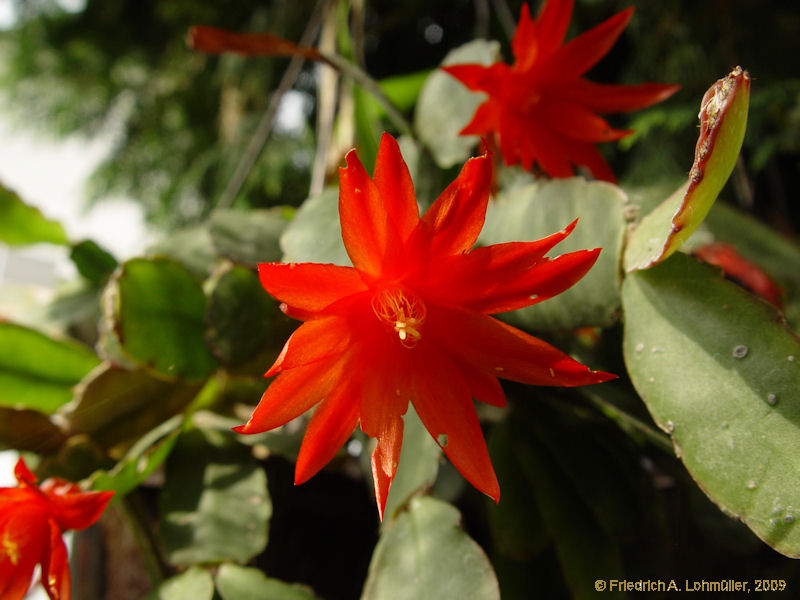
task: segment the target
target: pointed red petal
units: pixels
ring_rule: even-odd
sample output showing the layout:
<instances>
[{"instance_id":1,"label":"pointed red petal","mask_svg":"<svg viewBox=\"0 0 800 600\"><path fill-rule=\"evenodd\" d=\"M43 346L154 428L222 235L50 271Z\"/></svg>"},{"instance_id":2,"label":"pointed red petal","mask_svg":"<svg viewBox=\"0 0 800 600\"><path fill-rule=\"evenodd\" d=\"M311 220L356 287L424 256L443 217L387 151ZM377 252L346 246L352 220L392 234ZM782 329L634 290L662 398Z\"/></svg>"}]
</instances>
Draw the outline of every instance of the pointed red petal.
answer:
<instances>
[{"instance_id":1,"label":"pointed red petal","mask_svg":"<svg viewBox=\"0 0 800 600\"><path fill-rule=\"evenodd\" d=\"M521 278L529 275L536 266L544 261L544 255L571 233L576 224L576 219L563 230L536 241L526 242L512 242L476 248L465 254L448 257L432 264L431 273L436 274L423 284L429 301L464 306L480 312L501 312L485 309L497 303L503 303L521 294L527 297L537 292L532 289L526 290L517 284ZM528 298L528 305L533 302Z\"/></svg>"},{"instance_id":2,"label":"pointed red petal","mask_svg":"<svg viewBox=\"0 0 800 600\"><path fill-rule=\"evenodd\" d=\"M612 128L607 121L590 110L579 104L558 98L548 98L541 101L538 106L540 117L553 131L564 136L581 141L592 142L604 142L618 140L632 133L632 131L618 130Z\"/></svg>"},{"instance_id":3,"label":"pointed red petal","mask_svg":"<svg viewBox=\"0 0 800 600\"><path fill-rule=\"evenodd\" d=\"M430 242L429 258L435 256L443 256L465 252L473 246L483 226L492 180L492 166L491 159L487 154L467 161L455 181L446 188L422 218L421 224Z\"/></svg>"},{"instance_id":4,"label":"pointed red petal","mask_svg":"<svg viewBox=\"0 0 800 600\"><path fill-rule=\"evenodd\" d=\"M327 398L322 401L315 411L306 431L296 463L295 474L295 485L303 483L313 476L334 457L336 453L352 434L358 422L359 414L359 403L355 388L350 380L341 380L337 386L333 388Z\"/></svg>"},{"instance_id":5,"label":"pointed red petal","mask_svg":"<svg viewBox=\"0 0 800 600\"><path fill-rule=\"evenodd\" d=\"M282 372L268 387L247 423L233 429L239 433L250 434L268 431L284 424L303 414L320 401L339 383L344 368L343 359L317 361L307 365Z\"/></svg>"},{"instance_id":6,"label":"pointed red petal","mask_svg":"<svg viewBox=\"0 0 800 600\"><path fill-rule=\"evenodd\" d=\"M472 119L459 133L459 135L483 135L494 131L497 127L496 108L497 104L490 99L478 106Z\"/></svg>"},{"instance_id":7,"label":"pointed red petal","mask_svg":"<svg viewBox=\"0 0 800 600\"><path fill-rule=\"evenodd\" d=\"M528 5L525 3L521 6L520 18L511 42L512 52L515 59L514 66L523 70L527 69L535 60L539 53L540 47L538 29L531 17Z\"/></svg>"},{"instance_id":8,"label":"pointed red petal","mask_svg":"<svg viewBox=\"0 0 800 600\"><path fill-rule=\"evenodd\" d=\"M401 241L406 241L419 222L419 212L412 180L407 166L402 156L397 142L391 135L384 133L381 139L376 160L373 178L378 190L386 212Z\"/></svg>"},{"instance_id":9,"label":"pointed red petal","mask_svg":"<svg viewBox=\"0 0 800 600\"><path fill-rule=\"evenodd\" d=\"M302 312L318 313L341 299L354 295L367 289L358 272L354 268L325 264L303 263L260 263L258 266L260 281L267 292L293 309L298 309Z\"/></svg>"},{"instance_id":10,"label":"pointed red petal","mask_svg":"<svg viewBox=\"0 0 800 600\"><path fill-rule=\"evenodd\" d=\"M470 90L478 92L485 91L488 83L493 78L491 72L495 65L487 66L479 64L469 64L446 65L439 68L457 79Z\"/></svg>"},{"instance_id":11,"label":"pointed red petal","mask_svg":"<svg viewBox=\"0 0 800 600\"><path fill-rule=\"evenodd\" d=\"M565 144L571 160L576 164L586 167L596 179L613 183L617 182L616 177L602 154L594 144L573 140L565 140Z\"/></svg>"},{"instance_id":12,"label":"pointed red petal","mask_svg":"<svg viewBox=\"0 0 800 600\"><path fill-rule=\"evenodd\" d=\"M474 295L468 299L460 297L454 303L482 313L493 314L515 310L546 300L563 292L582 278L596 262L600 249L570 252L553 259L544 259L531 268L504 279L493 273L487 279L487 287L482 289L471 281L470 290ZM454 285L453 291L457 293L467 291L466 287L457 290ZM490 287L489 281L494 285Z\"/></svg>"},{"instance_id":13,"label":"pointed red petal","mask_svg":"<svg viewBox=\"0 0 800 600\"><path fill-rule=\"evenodd\" d=\"M602 382L615 378L612 374L591 370L547 343L493 318L473 311L452 307L429 306L425 332L462 362L493 373L498 377L527 384L570 387Z\"/></svg>"},{"instance_id":14,"label":"pointed red petal","mask_svg":"<svg viewBox=\"0 0 800 600\"><path fill-rule=\"evenodd\" d=\"M353 149L346 155L347 167L340 169L340 185L339 208L343 242L355 268L374 277L384 273L386 266L395 266L395 262L401 259L403 249L399 235L378 187L368 175Z\"/></svg>"},{"instance_id":15,"label":"pointed red petal","mask_svg":"<svg viewBox=\"0 0 800 600\"><path fill-rule=\"evenodd\" d=\"M376 500L380 519L383 520L384 512L389 490L397 469L401 453L404 424L402 417L397 417L390 422L387 427L377 438L377 445L372 454L371 461Z\"/></svg>"},{"instance_id":16,"label":"pointed red petal","mask_svg":"<svg viewBox=\"0 0 800 600\"><path fill-rule=\"evenodd\" d=\"M573 0L546 0L541 7L536 19L536 26L538 35L539 53L543 55L551 53L562 44L568 28L573 8Z\"/></svg>"},{"instance_id":17,"label":"pointed red petal","mask_svg":"<svg viewBox=\"0 0 800 600\"><path fill-rule=\"evenodd\" d=\"M349 345L351 338L351 330L346 319L337 315L309 320L296 329L287 341L275 362L264 376L269 377L275 375L282 371L306 365L342 352Z\"/></svg>"},{"instance_id":18,"label":"pointed red petal","mask_svg":"<svg viewBox=\"0 0 800 600\"><path fill-rule=\"evenodd\" d=\"M498 407L503 407L506 403L505 394L496 376L485 371L470 366L462 368L460 370L473 398L490 405Z\"/></svg>"},{"instance_id":19,"label":"pointed red petal","mask_svg":"<svg viewBox=\"0 0 800 600\"><path fill-rule=\"evenodd\" d=\"M630 7L588 31L575 38L557 50L549 57L547 69L547 77L556 81L563 81L582 75L608 53L631 19L634 9Z\"/></svg>"},{"instance_id":20,"label":"pointed red petal","mask_svg":"<svg viewBox=\"0 0 800 600\"><path fill-rule=\"evenodd\" d=\"M420 343L416 350L417 362L413 375L414 396L413 403L418 415L428 431L442 448L452 463L472 485L495 500L499 500L500 491L471 397L470 389L465 381L460 369L435 345Z\"/></svg>"},{"instance_id":21,"label":"pointed red petal","mask_svg":"<svg viewBox=\"0 0 800 600\"><path fill-rule=\"evenodd\" d=\"M476 309L481 312L492 314L514 310L540 302L556 296L572 286L584 276L596 262L601 249L595 249L568 253L541 263L507 287L502 294L488 299L486 303Z\"/></svg>"},{"instance_id":22,"label":"pointed red petal","mask_svg":"<svg viewBox=\"0 0 800 600\"><path fill-rule=\"evenodd\" d=\"M581 79L567 83L559 87L556 96L561 99L578 103L589 109L602 114L634 111L665 100L680 89L679 85L648 83L633 85L602 84Z\"/></svg>"},{"instance_id":23,"label":"pointed red petal","mask_svg":"<svg viewBox=\"0 0 800 600\"><path fill-rule=\"evenodd\" d=\"M16 478L19 484L26 484L34 487L38 479L30 470L27 466L23 458L19 457L14 469L15 478Z\"/></svg>"},{"instance_id":24,"label":"pointed red petal","mask_svg":"<svg viewBox=\"0 0 800 600\"><path fill-rule=\"evenodd\" d=\"M82 530L92 525L99 519L115 493L108 491L102 492L98 491L80 492L76 484L59 485L52 487L48 485L48 480L42 486L55 510L54 516L62 530ZM70 490L64 494L64 487Z\"/></svg>"},{"instance_id":25,"label":"pointed red petal","mask_svg":"<svg viewBox=\"0 0 800 600\"><path fill-rule=\"evenodd\" d=\"M70 593L71 583L67 551L63 540L61 531L55 522L49 520L49 537L47 546L44 553L41 565L42 569L41 578L43 587L51 600L70 600Z\"/></svg>"}]
</instances>

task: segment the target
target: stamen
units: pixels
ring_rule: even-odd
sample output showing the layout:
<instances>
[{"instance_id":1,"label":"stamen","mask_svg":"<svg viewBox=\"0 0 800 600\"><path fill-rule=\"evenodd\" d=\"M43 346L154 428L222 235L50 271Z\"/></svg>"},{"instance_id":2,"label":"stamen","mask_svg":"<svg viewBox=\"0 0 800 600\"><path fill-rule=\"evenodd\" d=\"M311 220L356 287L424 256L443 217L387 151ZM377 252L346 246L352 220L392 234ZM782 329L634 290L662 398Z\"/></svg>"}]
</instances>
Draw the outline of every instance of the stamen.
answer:
<instances>
[{"instance_id":1,"label":"stamen","mask_svg":"<svg viewBox=\"0 0 800 600\"><path fill-rule=\"evenodd\" d=\"M376 316L396 333L401 344L407 348L414 348L421 338L421 329L426 317L427 312L424 302L412 291L396 285L379 290L372 298L371 305Z\"/></svg>"}]
</instances>

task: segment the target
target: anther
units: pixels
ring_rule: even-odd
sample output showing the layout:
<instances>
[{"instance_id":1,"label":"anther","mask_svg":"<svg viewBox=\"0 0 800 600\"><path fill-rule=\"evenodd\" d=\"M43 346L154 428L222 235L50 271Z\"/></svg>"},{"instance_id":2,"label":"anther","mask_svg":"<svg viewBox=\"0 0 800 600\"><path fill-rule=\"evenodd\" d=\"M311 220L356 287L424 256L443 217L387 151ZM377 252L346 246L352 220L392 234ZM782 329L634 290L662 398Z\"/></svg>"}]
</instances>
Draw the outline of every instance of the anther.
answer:
<instances>
[{"instance_id":1,"label":"anther","mask_svg":"<svg viewBox=\"0 0 800 600\"><path fill-rule=\"evenodd\" d=\"M406 348L414 348L422 336L421 329L427 314L425 303L412 291L397 285L380 289L372 298L371 305L376 316L388 327L397 334L399 342Z\"/></svg>"}]
</instances>

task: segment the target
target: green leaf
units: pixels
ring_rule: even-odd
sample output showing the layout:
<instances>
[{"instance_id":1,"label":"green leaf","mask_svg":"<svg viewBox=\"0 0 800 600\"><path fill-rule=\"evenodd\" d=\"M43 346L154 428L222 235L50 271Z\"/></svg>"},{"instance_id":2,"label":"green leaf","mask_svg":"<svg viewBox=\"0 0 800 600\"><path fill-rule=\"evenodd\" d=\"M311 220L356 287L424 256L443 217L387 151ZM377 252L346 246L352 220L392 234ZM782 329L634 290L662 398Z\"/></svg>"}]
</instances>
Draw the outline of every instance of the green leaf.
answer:
<instances>
[{"instance_id":1,"label":"green leaf","mask_svg":"<svg viewBox=\"0 0 800 600\"><path fill-rule=\"evenodd\" d=\"M664 260L677 250L697 228L706 216L732 171L738 157L745 131L749 101L750 76L738 66L730 75L717 81L706 93L701 104L700 119L701 131L688 181L641 221L630 237L624 258L625 269L629 272L650 267Z\"/></svg>"},{"instance_id":2,"label":"green leaf","mask_svg":"<svg viewBox=\"0 0 800 600\"><path fill-rule=\"evenodd\" d=\"M266 475L245 448L214 432L205 432L195 429L180 436L178 443L168 459L165 484L160 497L161 517L159 532L169 562L181 565L216 563L228 560L244 563L262 551L266 545L268 520L271 513L271 503L267 493Z\"/></svg>"},{"instance_id":3,"label":"green leaf","mask_svg":"<svg viewBox=\"0 0 800 600\"><path fill-rule=\"evenodd\" d=\"M43 242L64 245L69 243L66 233L60 223L45 218L39 210L24 203L16 193L0 185L0 241L10 245L23 245Z\"/></svg>"},{"instance_id":4,"label":"green leaf","mask_svg":"<svg viewBox=\"0 0 800 600\"><path fill-rule=\"evenodd\" d=\"M485 94L472 92L459 81L443 71L437 69L429 75L420 93L415 114L414 128L420 141L429 149L440 168L449 168L466 160L479 140L476 136L459 136L459 132L470 122L477 108L486 98ZM475 64L490 65L496 61L499 54L499 43L494 41L474 40L450 51L443 60L442 66L458 64Z\"/></svg>"},{"instance_id":5,"label":"green leaf","mask_svg":"<svg viewBox=\"0 0 800 600\"><path fill-rule=\"evenodd\" d=\"M209 222L209 230L214 245L220 254L232 260L254 267L260 262L273 262L281 260L281 252L278 241L283 231L291 218L292 209L285 207L274 207L269 209L239 210L218 210L212 213Z\"/></svg>"},{"instance_id":6,"label":"green leaf","mask_svg":"<svg viewBox=\"0 0 800 600\"><path fill-rule=\"evenodd\" d=\"M6 322L0 322L0 406L34 409L46 413L51 413L71 399L73 387L92 369L99 364L99 360L90 350L76 343L56 340L32 329Z\"/></svg>"},{"instance_id":7,"label":"green leaf","mask_svg":"<svg viewBox=\"0 0 800 600\"><path fill-rule=\"evenodd\" d=\"M677 253L658 267L627 276L622 289L625 319L624 356L633 384L646 403L656 423L672 436L676 451L699 486L727 514L738 517L773 548L789 556L800 557L800 480L797 476L797 459L800 448L800 407L795 400L800 389L800 342L783 324L774 308L722 278L718 270Z\"/></svg>"},{"instance_id":8,"label":"green leaf","mask_svg":"<svg viewBox=\"0 0 800 600\"><path fill-rule=\"evenodd\" d=\"M429 497L413 498L406 511L400 513L391 525L382 534L374 552L363 594L361 600L393 600L464 599L479 600L500 599L497 581L488 559L480 548L459 526L460 515L453 506Z\"/></svg>"},{"instance_id":9,"label":"green leaf","mask_svg":"<svg viewBox=\"0 0 800 600\"><path fill-rule=\"evenodd\" d=\"M59 415L70 435L87 434L96 442L107 449L127 445L185 408L194 398L201 388L198 384L188 385L182 382L171 382L156 378L144 370L126 371L106 362L97 368L85 378L76 389L74 400L59 410Z\"/></svg>"},{"instance_id":10,"label":"green leaf","mask_svg":"<svg viewBox=\"0 0 800 600\"><path fill-rule=\"evenodd\" d=\"M0 449L13 449L34 452L38 454L48 454L56 452L66 439L64 433L45 415L35 410L0 407Z\"/></svg>"},{"instance_id":11,"label":"green leaf","mask_svg":"<svg viewBox=\"0 0 800 600\"><path fill-rule=\"evenodd\" d=\"M108 252L93 241L89 240L85 240L74 245L71 250L70 257L80 274L92 283L98 284L105 280L113 271L118 264L115 258Z\"/></svg>"},{"instance_id":12,"label":"green leaf","mask_svg":"<svg viewBox=\"0 0 800 600\"><path fill-rule=\"evenodd\" d=\"M233 265L229 263L215 274L209 282L209 297L206 320L210 326L206 334L206 341L216 357L225 364L239 364L256 355L271 336L276 324L274 319L280 314L277 303L264 290L257 275L245 267Z\"/></svg>"},{"instance_id":13,"label":"green leaf","mask_svg":"<svg viewBox=\"0 0 800 600\"><path fill-rule=\"evenodd\" d=\"M338 209L338 189L328 187L319 195L307 199L298 210L293 220L287 227L280 242L284 255L283 262L306 262L329 263L347 266L352 265L343 244Z\"/></svg>"},{"instance_id":14,"label":"green leaf","mask_svg":"<svg viewBox=\"0 0 800 600\"><path fill-rule=\"evenodd\" d=\"M420 490L430 488L435 482L441 457L441 451L415 412L413 406L409 405L408 410L404 418L404 428L401 455L396 474L391 486L384 513L386 519L390 519L394 512L404 505L408 499Z\"/></svg>"},{"instance_id":15,"label":"green leaf","mask_svg":"<svg viewBox=\"0 0 800 600\"><path fill-rule=\"evenodd\" d=\"M186 267L199 278L204 278L210 275L218 258L218 253L208 229L206 225L198 225L181 229L170 233L168 237L154 244L147 249L146 255L151 258L164 256L172 258Z\"/></svg>"},{"instance_id":16,"label":"green leaf","mask_svg":"<svg viewBox=\"0 0 800 600\"><path fill-rule=\"evenodd\" d=\"M113 501L116 501L137 487L143 482L164 462L174 446L180 433L180 428L184 420L182 415L176 415L155 428L138 440L130 449L122 460L109 471L97 471L91 477L91 486L93 490L110 491L116 491Z\"/></svg>"},{"instance_id":17,"label":"green leaf","mask_svg":"<svg viewBox=\"0 0 800 600\"><path fill-rule=\"evenodd\" d=\"M509 191L500 194L489 206L484 227L478 242L486 245L514 241L533 241L547 236L564 228L576 218L580 219L574 231L549 253L554 256L573 251L598 248L603 249L591 270L577 283L557 297L505 315L508 321L532 330L572 329L584 326L607 326L615 321L619 307L619 263L626 223L624 215L625 194L618 187L604 182L588 182L581 178L569 178L516 186Z\"/></svg>"},{"instance_id":18,"label":"green leaf","mask_svg":"<svg viewBox=\"0 0 800 600\"><path fill-rule=\"evenodd\" d=\"M219 567L216 578L216 587L223 600L313 600L317 597L310 588L297 584L290 584L267 576L257 568L247 567L226 563Z\"/></svg>"},{"instance_id":19,"label":"green leaf","mask_svg":"<svg viewBox=\"0 0 800 600\"><path fill-rule=\"evenodd\" d=\"M204 341L205 327L206 299L200 284L186 268L171 259L161 258L150 259L136 258L123 263L110 282L109 301L104 304L104 316L111 324L122 351L130 360L166 378L182 378L192 381L202 380L217 367L217 363Z\"/></svg>"},{"instance_id":20,"label":"green leaf","mask_svg":"<svg viewBox=\"0 0 800 600\"><path fill-rule=\"evenodd\" d=\"M212 577L209 572L197 567L192 567L184 573L174 576L160 584L158 588L146 596L144 600L212 600L214 593L214 585Z\"/></svg>"}]
</instances>

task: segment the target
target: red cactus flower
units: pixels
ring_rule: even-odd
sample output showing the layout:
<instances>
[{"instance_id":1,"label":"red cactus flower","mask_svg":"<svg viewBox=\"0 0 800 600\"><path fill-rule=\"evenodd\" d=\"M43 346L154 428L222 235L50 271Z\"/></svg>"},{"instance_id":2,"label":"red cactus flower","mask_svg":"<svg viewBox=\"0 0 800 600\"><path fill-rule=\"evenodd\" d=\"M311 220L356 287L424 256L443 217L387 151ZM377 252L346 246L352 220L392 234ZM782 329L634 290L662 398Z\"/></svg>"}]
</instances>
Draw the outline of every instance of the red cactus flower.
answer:
<instances>
[{"instance_id":1,"label":"red cactus flower","mask_svg":"<svg viewBox=\"0 0 800 600\"><path fill-rule=\"evenodd\" d=\"M113 492L82 492L78 485L56 478L46 480L40 487L36 485L36 479L20 457L14 469L19 486L12 488L0 488L0 597L4 600L19 600L24 597L30 586L35 565L40 564L42 585L51 600L70 600L70 577L66 546L61 538L64 531L71 530L80 530L90 526L99 518L113 495Z\"/></svg>"},{"instance_id":2,"label":"red cactus flower","mask_svg":"<svg viewBox=\"0 0 800 600\"><path fill-rule=\"evenodd\" d=\"M574 174L573 165L585 166L596 178L614 182L614 174L594 144L621 139L633 131L613 129L599 114L632 111L662 101L678 90L679 86L651 83L632 86L602 84L589 81L581 77L607 53L629 22L634 10L630 7L567 43L563 43L572 12L573 0L546 0L536 19L532 21L527 4L522 5L520 20L512 41L513 65L498 62L489 67L471 63L442 68L473 91L485 92L489 97L478 108L470 123L461 131L461 135L495 135L506 165L520 164L530 170L535 162L552 177L569 177Z\"/></svg>"},{"instance_id":3,"label":"red cactus flower","mask_svg":"<svg viewBox=\"0 0 800 600\"><path fill-rule=\"evenodd\" d=\"M472 159L421 219L411 179L395 140L385 133L380 144L373 180L352 150L347 156L347 167L340 170L340 216L343 240L354 267L314 264L259 264L259 275L266 290L283 303L286 314L304 321L287 342L267 376L280 374L270 385L249 421L235 430L244 433L256 433L278 427L318 404L306 432L296 465L295 483L307 481L334 456L359 423L364 433L378 440L371 460L380 517L400 458L404 415L410 401L429 432L468 481L497 501L500 492L472 400L500 406L506 402L497 377L535 385L575 386L605 381L615 376L590 370L550 345L487 315L524 307L557 295L581 278L595 262L600 249L572 252L551 260L544 255L571 232L576 223L539 241L499 244L470 250L483 226L491 180L491 162L488 155Z\"/></svg>"}]
</instances>

